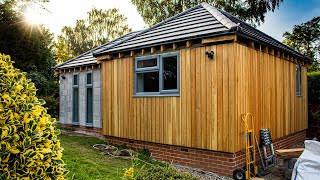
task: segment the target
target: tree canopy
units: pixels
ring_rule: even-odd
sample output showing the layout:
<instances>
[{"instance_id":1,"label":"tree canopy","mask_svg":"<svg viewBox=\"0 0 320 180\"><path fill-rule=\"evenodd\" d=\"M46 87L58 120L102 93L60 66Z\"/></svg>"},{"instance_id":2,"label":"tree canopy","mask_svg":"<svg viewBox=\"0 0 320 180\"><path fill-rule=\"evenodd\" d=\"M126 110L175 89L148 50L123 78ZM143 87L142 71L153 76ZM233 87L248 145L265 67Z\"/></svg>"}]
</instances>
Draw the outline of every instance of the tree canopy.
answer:
<instances>
[{"instance_id":1,"label":"tree canopy","mask_svg":"<svg viewBox=\"0 0 320 180\"><path fill-rule=\"evenodd\" d=\"M313 59L314 60L314 64L312 68L311 67L311 71L319 69L320 53L320 16L316 17L315 17L309 21L293 27L292 32L286 32L282 35L285 39L283 42L292 48L309 57Z\"/></svg>"},{"instance_id":2,"label":"tree canopy","mask_svg":"<svg viewBox=\"0 0 320 180\"><path fill-rule=\"evenodd\" d=\"M216 7L224 10L230 13L239 17L239 18L252 24L259 24L265 20L265 16L268 11L273 11L278 8L280 4L283 0L205 0L207 1L199 0L157 0L159 1L151 0L130 0L136 6L139 13L143 18L144 21L150 26L154 25L165 20L166 19L175 15L202 2L206 2Z\"/></svg>"},{"instance_id":3,"label":"tree canopy","mask_svg":"<svg viewBox=\"0 0 320 180\"><path fill-rule=\"evenodd\" d=\"M38 89L38 95L42 96L46 96L49 94L53 94L57 89L57 85L55 81L55 76L52 68L55 64L55 63L52 51L52 46L53 34L49 32L49 30L41 26L27 24L24 20L23 14L21 12L13 10L13 4L16 1L6 1L0 4L0 52L8 54L11 54L12 59L15 63L15 67L23 71L28 73L27 76L32 79Z\"/></svg>"},{"instance_id":4,"label":"tree canopy","mask_svg":"<svg viewBox=\"0 0 320 180\"><path fill-rule=\"evenodd\" d=\"M119 10L115 8L106 10L103 10L94 8L88 13L88 18L84 19L77 20L75 27L67 26L63 27L61 35L58 36L58 40L55 44L57 57L58 62L64 62L64 61L81 54L93 48L101 45L109 41L125 34L131 31L127 24L127 19L124 15L120 14Z\"/></svg>"}]
</instances>

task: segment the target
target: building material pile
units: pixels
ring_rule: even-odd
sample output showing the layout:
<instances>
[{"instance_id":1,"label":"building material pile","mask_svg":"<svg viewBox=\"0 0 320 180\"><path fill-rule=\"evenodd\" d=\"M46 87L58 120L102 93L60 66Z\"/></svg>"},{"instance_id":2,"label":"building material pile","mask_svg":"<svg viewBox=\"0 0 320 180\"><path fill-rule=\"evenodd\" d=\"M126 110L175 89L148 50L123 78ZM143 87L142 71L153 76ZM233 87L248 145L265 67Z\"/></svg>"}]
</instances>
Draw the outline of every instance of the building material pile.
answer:
<instances>
[{"instance_id":1,"label":"building material pile","mask_svg":"<svg viewBox=\"0 0 320 180\"><path fill-rule=\"evenodd\" d=\"M304 148L296 148L292 149L282 149L276 150L276 154L278 158L285 159L297 158L301 155L304 150Z\"/></svg>"}]
</instances>

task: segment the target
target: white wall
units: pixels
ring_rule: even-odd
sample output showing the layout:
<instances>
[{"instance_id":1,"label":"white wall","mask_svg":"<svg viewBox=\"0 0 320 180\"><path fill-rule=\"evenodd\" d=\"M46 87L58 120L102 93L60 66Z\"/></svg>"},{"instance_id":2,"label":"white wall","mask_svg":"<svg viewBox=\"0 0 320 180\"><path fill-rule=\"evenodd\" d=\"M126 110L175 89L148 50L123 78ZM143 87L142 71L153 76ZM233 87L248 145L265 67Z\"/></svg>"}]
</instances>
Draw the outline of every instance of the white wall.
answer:
<instances>
[{"instance_id":1,"label":"white wall","mask_svg":"<svg viewBox=\"0 0 320 180\"><path fill-rule=\"evenodd\" d=\"M79 84L79 125L86 126L86 73L91 71L77 71L79 72L61 73L59 78L60 84L60 105L59 122L63 124L72 124L72 111L73 85L72 87L73 79L73 74L78 74ZM92 69L93 81L93 127L101 128L102 125L101 120L101 69ZM65 76L65 79L61 78Z\"/></svg>"}]
</instances>

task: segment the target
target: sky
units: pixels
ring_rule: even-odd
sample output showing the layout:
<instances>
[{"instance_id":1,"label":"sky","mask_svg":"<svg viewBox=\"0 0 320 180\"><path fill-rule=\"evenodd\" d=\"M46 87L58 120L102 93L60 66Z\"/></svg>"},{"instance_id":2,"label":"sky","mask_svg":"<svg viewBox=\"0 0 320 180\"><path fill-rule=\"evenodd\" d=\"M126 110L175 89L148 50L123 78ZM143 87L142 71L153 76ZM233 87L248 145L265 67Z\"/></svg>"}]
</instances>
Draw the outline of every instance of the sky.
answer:
<instances>
[{"instance_id":1,"label":"sky","mask_svg":"<svg viewBox=\"0 0 320 180\"><path fill-rule=\"evenodd\" d=\"M146 28L146 25L137 11L135 6L130 3L130 0L50 0L50 2L44 5L48 11L41 12L40 21L44 22L55 35L59 34L63 26L75 26L76 20L85 18L88 11L95 7L102 9L114 8L119 8L120 12L128 17L128 24L132 29L134 31ZM275 10L275 12L268 12L266 16L265 23L261 24L258 29L280 41L283 40L282 34L286 31L291 31L294 25L303 23L315 17L320 15L320 0L285 0L280 5L279 9Z\"/></svg>"}]
</instances>

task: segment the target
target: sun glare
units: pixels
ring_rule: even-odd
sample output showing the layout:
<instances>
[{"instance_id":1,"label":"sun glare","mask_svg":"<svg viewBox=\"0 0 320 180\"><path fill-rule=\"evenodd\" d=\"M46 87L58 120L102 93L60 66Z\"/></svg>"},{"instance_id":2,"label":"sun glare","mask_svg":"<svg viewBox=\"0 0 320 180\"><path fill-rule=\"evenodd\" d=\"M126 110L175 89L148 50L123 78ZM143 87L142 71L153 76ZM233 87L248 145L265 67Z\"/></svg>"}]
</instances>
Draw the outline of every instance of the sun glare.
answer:
<instances>
[{"instance_id":1,"label":"sun glare","mask_svg":"<svg viewBox=\"0 0 320 180\"><path fill-rule=\"evenodd\" d=\"M39 25L44 23L44 20L39 11L38 11L33 8L27 8L24 13L25 18L27 22L33 25Z\"/></svg>"}]
</instances>

